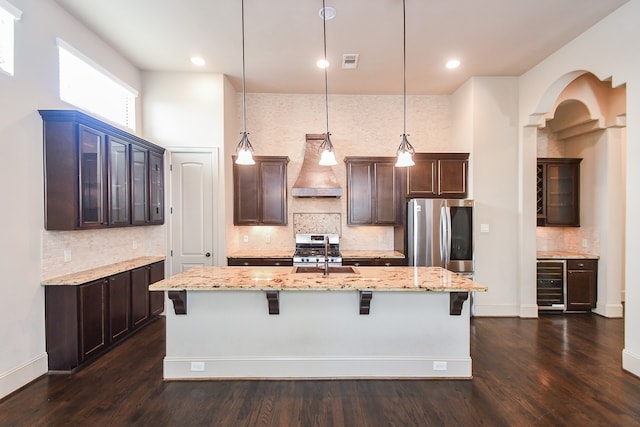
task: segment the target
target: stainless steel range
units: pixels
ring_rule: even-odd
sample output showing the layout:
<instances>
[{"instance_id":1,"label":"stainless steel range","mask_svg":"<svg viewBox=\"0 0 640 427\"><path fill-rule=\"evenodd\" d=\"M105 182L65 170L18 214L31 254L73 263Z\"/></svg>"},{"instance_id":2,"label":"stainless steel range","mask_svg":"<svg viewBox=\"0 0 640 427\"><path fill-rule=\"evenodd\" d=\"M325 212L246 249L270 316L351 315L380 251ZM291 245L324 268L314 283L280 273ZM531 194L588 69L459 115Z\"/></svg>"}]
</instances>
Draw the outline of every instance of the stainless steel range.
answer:
<instances>
[{"instance_id":1,"label":"stainless steel range","mask_svg":"<svg viewBox=\"0 0 640 427\"><path fill-rule=\"evenodd\" d=\"M328 258L328 266L342 266L342 256L339 249L339 235L331 233L325 234L312 234L302 233L296 235L296 247L293 258L293 266L316 266L321 267L325 265L325 253Z\"/></svg>"}]
</instances>

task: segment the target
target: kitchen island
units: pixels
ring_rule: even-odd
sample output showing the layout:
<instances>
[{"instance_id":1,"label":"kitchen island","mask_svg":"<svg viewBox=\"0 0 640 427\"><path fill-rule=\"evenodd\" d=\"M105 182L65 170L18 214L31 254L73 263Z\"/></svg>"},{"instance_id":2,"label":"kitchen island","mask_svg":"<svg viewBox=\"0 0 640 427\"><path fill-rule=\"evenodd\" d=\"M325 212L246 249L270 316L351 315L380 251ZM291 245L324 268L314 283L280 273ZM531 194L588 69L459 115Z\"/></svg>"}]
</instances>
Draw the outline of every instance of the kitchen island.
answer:
<instances>
[{"instance_id":1,"label":"kitchen island","mask_svg":"<svg viewBox=\"0 0 640 427\"><path fill-rule=\"evenodd\" d=\"M341 267L325 277L322 272L296 272L296 267L197 267L149 286L150 291L164 291L167 297L166 324L166 353L164 361L164 378L168 380L191 379L267 378L472 378L472 364L470 353L470 312L467 300L469 292L485 292L485 286L438 267Z\"/></svg>"}]
</instances>

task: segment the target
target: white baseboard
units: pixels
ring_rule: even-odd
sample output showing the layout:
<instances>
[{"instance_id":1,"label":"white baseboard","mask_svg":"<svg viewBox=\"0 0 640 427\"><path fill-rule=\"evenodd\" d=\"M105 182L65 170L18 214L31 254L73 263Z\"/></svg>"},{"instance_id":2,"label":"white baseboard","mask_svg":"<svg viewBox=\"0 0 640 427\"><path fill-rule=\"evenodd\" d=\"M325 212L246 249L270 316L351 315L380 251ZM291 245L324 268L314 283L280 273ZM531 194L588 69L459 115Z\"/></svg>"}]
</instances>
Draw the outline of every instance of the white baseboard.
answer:
<instances>
[{"instance_id":1,"label":"white baseboard","mask_svg":"<svg viewBox=\"0 0 640 427\"><path fill-rule=\"evenodd\" d=\"M307 379L328 378L332 379L363 378L445 378L468 379L472 378L472 358L386 357L365 358L361 357L345 358L326 357L302 358L297 357L287 358L256 358L252 357L234 358L171 358L164 357L164 380L246 379Z\"/></svg>"},{"instance_id":2,"label":"white baseboard","mask_svg":"<svg viewBox=\"0 0 640 427\"><path fill-rule=\"evenodd\" d=\"M476 303L474 306L473 316L478 317L520 317L520 310L519 306L515 305L487 305L483 304L481 305ZM537 306L536 308L536 318L537 316Z\"/></svg>"},{"instance_id":3,"label":"white baseboard","mask_svg":"<svg viewBox=\"0 0 640 427\"><path fill-rule=\"evenodd\" d=\"M15 391L25 385L44 374L48 371L48 358L46 353L43 354L9 371L0 374L0 399Z\"/></svg>"},{"instance_id":4,"label":"white baseboard","mask_svg":"<svg viewBox=\"0 0 640 427\"><path fill-rule=\"evenodd\" d=\"M640 377L640 355L631 352L631 351L624 349L622 353L622 368L627 371L635 375L636 376Z\"/></svg>"},{"instance_id":5,"label":"white baseboard","mask_svg":"<svg viewBox=\"0 0 640 427\"><path fill-rule=\"evenodd\" d=\"M592 311L595 313L608 318L623 318L623 308L622 304L609 304L602 306L599 303L596 308Z\"/></svg>"}]
</instances>

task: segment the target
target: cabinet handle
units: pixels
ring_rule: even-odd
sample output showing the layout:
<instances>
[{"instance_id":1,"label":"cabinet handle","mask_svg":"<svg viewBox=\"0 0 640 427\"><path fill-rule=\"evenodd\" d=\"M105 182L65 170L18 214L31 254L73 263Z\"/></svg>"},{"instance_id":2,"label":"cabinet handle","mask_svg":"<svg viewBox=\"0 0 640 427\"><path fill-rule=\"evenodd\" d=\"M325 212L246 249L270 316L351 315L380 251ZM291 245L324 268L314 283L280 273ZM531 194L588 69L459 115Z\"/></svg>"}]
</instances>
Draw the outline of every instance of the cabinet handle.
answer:
<instances>
[{"instance_id":1,"label":"cabinet handle","mask_svg":"<svg viewBox=\"0 0 640 427\"><path fill-rule=\"evenodd\" d=\"M275 265L276 266L280 266L280 262L275 262L274 266Z\"/></svg>"},{"instance_id":2,"label":"cabinet handle","mask_svg":"<svg viewBox=\"0 0 640 427\"><path fill-rule=\"evenodd\" d=\"M205 252L205 257L210 257L211 255L210 251L209 253L208 251L206 254Z\"/></svg>"},{"instance_id":3,"label":"cabinet handle","mask_svg":"<svg viewBox=\"0 0 640 427\"><path fill-rule=\"evenodd\" d=\"M584 264L583 263L579 263L578 266L580 267L584 267Z\"/></svg>"}]
</instances>

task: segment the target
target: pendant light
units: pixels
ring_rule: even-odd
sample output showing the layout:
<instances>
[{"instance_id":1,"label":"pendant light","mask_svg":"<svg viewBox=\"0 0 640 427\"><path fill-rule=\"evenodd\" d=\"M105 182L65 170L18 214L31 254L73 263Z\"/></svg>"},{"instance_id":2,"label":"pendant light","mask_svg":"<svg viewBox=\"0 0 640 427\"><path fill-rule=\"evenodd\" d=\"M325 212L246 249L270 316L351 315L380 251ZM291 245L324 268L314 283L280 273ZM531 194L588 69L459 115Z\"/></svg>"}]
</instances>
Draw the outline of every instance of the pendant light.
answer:
<instances>
[{"instance_id":1,"label":"pendant light","mask_svg":"<svg viewBox=\"0 0 640 427\"><path fill-rule=\"evenodd\" d=\"M322 0L322 11L321 15L323 22L323 42L324 64L325 92L326 129L324 139L319 148L322 151L319 165L326 166L332 166L337 164L334 149L330 139L329 124L328 101L328 81L327 70L328 66L326 50L326 31L327 9L325 6L325 0Z\"/></svg>"},{"instance_id":2,"label":"pendant light","mask_svg":"<svg viewBox=\"0 0 640 427\"><path fill-rule=\"evenodd\" d=\"M407 138L406 127L406 48L406 15L405 0L403 0L403 76L403 133L401 136L401 141L397 150L397 161L395 165L397 167L405 167L412 166L415 164L412 157L415 152L414 148L409 142Z\"/></svg>"},{"instance_id":3,"label":"pendant light","mask_svg":"<svg viewBox=\"0 0 640 427\"><path fill-rule=\"evenodd\" d=\"M242 104L242 111L243 131L241 134L241 139L236 148L237 155L236 164L241 165L251 165L256 164L252 156L253 148L248 138L248 134L246 130L246 90L245 67L245 43L244 8L244 0L242 0L241 5L242 11L241 15L242 25L242 97L243 95Z\"/></svg>"}]
</instances>

